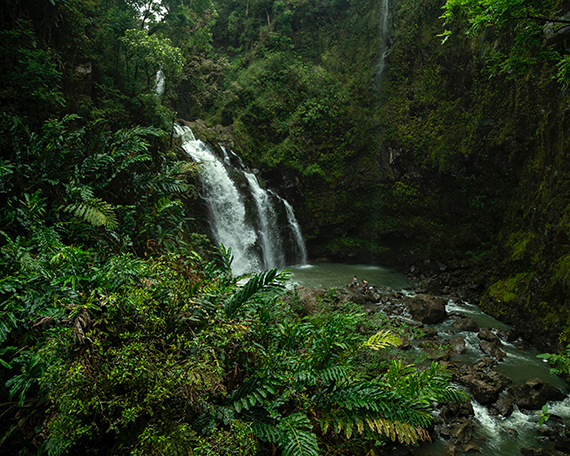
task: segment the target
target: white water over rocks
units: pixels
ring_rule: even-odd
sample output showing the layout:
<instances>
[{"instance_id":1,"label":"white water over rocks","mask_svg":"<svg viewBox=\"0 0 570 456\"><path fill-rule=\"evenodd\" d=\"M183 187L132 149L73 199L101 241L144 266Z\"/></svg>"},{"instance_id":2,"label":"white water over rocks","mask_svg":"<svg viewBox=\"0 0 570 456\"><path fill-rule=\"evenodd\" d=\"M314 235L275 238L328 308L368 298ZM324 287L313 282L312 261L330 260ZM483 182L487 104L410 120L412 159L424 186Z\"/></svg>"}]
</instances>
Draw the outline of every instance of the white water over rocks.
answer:
<instances>
[{"instance_id":1,"label":"white water over rocks","mask_svg":"<svg viewBox=\"0 0 570 456\"><path fill-rule=\"evenodd\" d=\"M253 173L244 172L244 175L248 181L257 209L260 229L259 234L262 248L265 267L270 269L285 265L284 255L281 246L282 244L278 234L277 219L276 213L271 202L270 195L265 189L261 188L257 179Z\"/></svg>"},{"instance_id":2,"label":"white water over rocks","mask_svg":"<svg viewBox=\"0 0 570 456\"><path fill-rule=\"evenodd\" d=\"M300 263L304 265L307 264L308 259L305 245L301 231L300 227L294 214L292 206L285 200L283 198L282 200L285 207L288 221L289 225L291 228L294 238L298 256L300 259Z\"/></svg>"},{"instance_id":3,"label":"white water over rocks","mask_svg":"<svg viewBox=\"0 0 570 456\"><path fill-rule=\"evenodd\" d=\"M232 266L233 272L238 275L263 269L286 267L286 251L292 249L295 253L292 263L307 262L307 254L300 228L289 203L274 192L261 187L256 176L247 170L240 157L230 150L229 152L237 161L239 167L235 168L231 165L232 160L225 148L221 147L224 158L223 163L208 146L200 140L196 140L189 127L175 125L176 135L182 139L182 147L190 157L201 165L200 179L202 184L202 196L207 203L210 216L211 231L216 242L221 243L227 248L231 247L234 260ZM246 194L241 193L231 175L242 175L248 182L250 191ZM280 217L272 202L274 196L285 205L286 223L280 223ZM294 241L290 247L287 242L282 241L280 225L285 225L293 234ZM255 214L248 213L246 200L253 202Z\"/></svg>"}]
</instances>

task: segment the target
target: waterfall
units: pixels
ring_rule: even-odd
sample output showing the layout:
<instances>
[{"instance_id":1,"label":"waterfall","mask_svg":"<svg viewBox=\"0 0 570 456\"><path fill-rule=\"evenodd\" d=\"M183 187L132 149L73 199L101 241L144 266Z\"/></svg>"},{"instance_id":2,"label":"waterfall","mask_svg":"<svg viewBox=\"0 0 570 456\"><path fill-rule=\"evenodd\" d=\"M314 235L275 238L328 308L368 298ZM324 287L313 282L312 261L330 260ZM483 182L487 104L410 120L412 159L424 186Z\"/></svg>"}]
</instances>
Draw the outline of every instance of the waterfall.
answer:
<instances>
[{"instance_id":1,"label":"waterfall","mask_svg":"<svg viewBox=\"0 0 570 456\"><path fill-rule=\"evenodd\" d=\"M154 89L156 94L160 97L164 96L165 88L165 77L164 72L160 69L159 69L155 77L155 87Z\"/></svg>"},{"instance_id":2,"label":"waterfall","mask_svg":"<svg viewBox=\"0 0 570 456\"><path fill-rule=\"evenodd\" d=\"M295 257L295 262L298 262L303 265L307 264L308 258L306 247L299 224L295 216L293 208L287 200L281 197L271 190L269 192L279 199L283 204L285 208L287 218L288 226L291 232L294 243Z\"/></svg>"},{"instance_id":3,"label":"waterfall","mask_svg":"<svg viewBox=\"0 0 570 456\"><path fill-rule=\"evenodd\" d=\"M260 187L256 176L252 173L244 172L244 175L248 181L258 214L260 231L259 235L260 237L265 267L269 269L285 265L285 261L282 249L282 244L278 234L277 217L269 196L268 191Z\"/></svg>"},{"instance_id":4,"label":"waterfall","mask_svg":"<svg viewBox=\"0 0 570 456\"><path fill-rule=\"evenodd\" d=\"M303 237L301 231L300 227L296 218L292 207L287 200L283 199L282 200L286 209L286 212L289 225L292 231L293 235L295 241L297 258L299 258L301 264L307 264L308 258L306 249Z\"/></svg>"},{"instance_id":5,"label":"waterfall","mask_svg":"<svg viewBox=\"0 0 570 456\"><path fill-rule=\"evenodd\" d=\"M221 150L222 150L224 163L229 166L231 166L231 161L229 156L225 148L221 143L218 144Z\"/></svg>"},{"instance_id":6,"label":"waterfall","mask_svg":"<svg viewBox=\"0 0 570 456\"><path fill-rule=\"evenodd\" d=\"M210 216L210 224L213 237L217 243L223 243L226 248L231 247L234 258L232 268L235 275L266 269L283 267L287 264L285 251L295 251L293 263L307 264L307 254L300 227L296 219L291 205L273 191L262 188L256 176L245 167L240 157L221 146L223 157L223 163L202 141L196 140L190 128L175 125L176 135L182 139L182 147L190 157L201 165L200 179L202 184L202 196L207 203ZM242 175L249 184L249 193L242 195L227 170L232 170L234 175ZM276 198L282 202L285 210L277 211L272 202ZM255 214L249 216L246 208ZM286 228L291 235L284 236ZM238 164L237 168L232 166L232 162ZM282 242L285 237L290 242Z\"/></svg>"},{"instance_id":7,"label":"waterfall","mask_svg":"<svg viewBox=\"0 0 570 456\"><path fill-rule=\"evenodd\" d=\"M190 157L201 165L203 172L200 173L200 178L203 185L203 197L207 202L211 217L211 228L215 242L224 244L226 248L231 247L234 260L231 268L236 275L259 270L261 266L255 252L255 247L257 240L257 235L246 219L245 205L234 183L231 179L225 167L203 142L195 139L189 128L175 125L177 135L183 137L182 147Z\"/></svg>"},{"instance_id":8,"label":"waterfall","mask_svg":"<svg viewBox=\"0 0 570 456\"><path fill-rule=\"evenodd\" d=\"M390 50L388 46L389 24L390 13L389 8L389 0L381 0L380 10L379 29L380 46L379 55L380 55L376 70L376 75L380 84L381 82L386 65L386 58L389 54Z\"/></svg>"}]
</instances>

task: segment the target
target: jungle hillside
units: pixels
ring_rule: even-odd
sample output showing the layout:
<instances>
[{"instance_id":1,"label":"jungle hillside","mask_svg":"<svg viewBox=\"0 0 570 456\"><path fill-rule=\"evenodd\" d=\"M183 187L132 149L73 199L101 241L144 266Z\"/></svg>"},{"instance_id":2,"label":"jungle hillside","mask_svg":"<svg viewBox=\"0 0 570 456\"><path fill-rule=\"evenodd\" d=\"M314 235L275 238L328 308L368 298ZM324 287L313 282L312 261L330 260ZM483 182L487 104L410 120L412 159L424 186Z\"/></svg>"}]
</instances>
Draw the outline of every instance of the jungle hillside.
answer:
<instances>
[{"instance_id":1,"label":"jungle hillside","mask_svg":"<svg viewBox=\"0 0 570 456\"><path fill-rule=\"evenodd\" d=\"M333 289L322 293L317 306L307 304L288 285L289 272L271 269L234 275L231 247L214 243L199 179L202 168L184 153L174 125L184 125L213 150L235 152L265 187L274 188L294 206L311 260L380 264L414 272L421 281L444 269L457 272L453 289L466 291L485 312L513 326L541 351L560 354L570 342L570 174L569 162L570 3L559 0L3 0L0 11L0 453L13 455L253 455L386 454L393 449L429 440L434 421L433 403L463 403L468 396L454 384L444 363L405 358L399 348L411 328L343 300ZM429 292L442 295L447 284L431 280ZM567 354L556 359L568 371Z\"/></svg>"}]
</instances>

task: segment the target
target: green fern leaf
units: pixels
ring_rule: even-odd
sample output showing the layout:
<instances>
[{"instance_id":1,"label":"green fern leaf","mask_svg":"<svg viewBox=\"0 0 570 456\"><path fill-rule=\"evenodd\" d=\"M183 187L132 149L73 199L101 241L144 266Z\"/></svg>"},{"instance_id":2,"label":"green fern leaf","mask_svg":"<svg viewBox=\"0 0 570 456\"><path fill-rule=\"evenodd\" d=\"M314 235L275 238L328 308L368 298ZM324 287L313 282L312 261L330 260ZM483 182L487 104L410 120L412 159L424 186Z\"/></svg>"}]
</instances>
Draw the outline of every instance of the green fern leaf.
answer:
<instances>
[{"instance_id":1,"label":"green fern leaf","mask_svg":"<svg viewBox=\"0 0 570 456\"><path fill-rule=\"evenodd\" d=\"M363 347L368 348L375 350L379 350L385 348L390 345L394 345L396 346L401 344L401 340L397 335L393 334L388 330L383 330L372 336L363 344Z\"/></svg>"},{"instance_id":2,"label":"green fern leaf","mask_svg":"<svg viewBox=\"0 0 570 456\"><path fill-rule=\"evenodd\" d=\"M102 226L108 229L112 230L117 228L118 222L112 205L100 199L91 199L84 202L68 205L65 209L66 212L71 212L76 216L83 219L95 227Z\"/></svg>"}]
</instances>

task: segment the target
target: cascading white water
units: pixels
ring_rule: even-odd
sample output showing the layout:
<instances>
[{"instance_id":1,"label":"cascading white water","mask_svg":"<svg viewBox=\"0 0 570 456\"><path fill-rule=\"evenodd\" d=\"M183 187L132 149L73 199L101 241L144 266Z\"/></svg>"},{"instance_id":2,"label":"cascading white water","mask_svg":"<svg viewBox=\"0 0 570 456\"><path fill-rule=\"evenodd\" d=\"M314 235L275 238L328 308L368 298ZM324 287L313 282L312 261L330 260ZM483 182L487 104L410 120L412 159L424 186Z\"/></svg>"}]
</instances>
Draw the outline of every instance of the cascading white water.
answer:
<instances>
[{"instance_id":1,"label":"cascading white water","mask_svg":"<svg viewBox=\"0 0 570 456\"><path fill-rule=\"evenodd\" d=\"M222 144L218 144L222 151L223 155L224 163L229 166L231 166L231 161L229 156L225 148Z\"/></svg>"},{"instance_id":2,"label":"cascading white water","mask_svg":"<svg viewBox=\"0 0 570 456\"><path fill-rule=\"evenodd\" d=\"M301 230L297 220L294 214L293 208L286 199L281 198L285 207L288 221L289 225L291 229L296 246L296 252L301 264L306 265L308 260L307 252Z\"/></svg>"},{"instance_id":3,"label":"cascading white water","mask_svg":"<svg viewBox=\"0 0 570 456\"><path fill-rule=\"evenodd\" d=\"M160 97L164 95L165 89L165 75L161 68L160 68L156 74L155 81L155 87L154 89L156 94Z\"/></svg>"},{"instance_id":4,"label":"cascading white water","mask_svg":"<svg viewBox=\"0 0 570 456\"><path fill-rule=\"evenodd\" d=\"M386 66L386 58L389 54L390 50L388 46L389 24L390 13L389 6L389 0L381 0L380 10L379 31L380 44L379 55L379 59L376 70L376 77L380 83Z\"/></svg>"},{"instance_id":5,"label":"cascading white water","mask_svg":"<svg viewBox=\"0 0 570 456\"><path fill-rule=\"evenodd\" d=\"M207 201L210 214L211 229L216 242L223 243L226 248L231 247L234 258L232 269L235 274L257 271L263 268L268 269L286 266L285 249L281 237L283 230L280 226L277 213L272 203L270 194L284 203L288 227L294 247L288 249L295 251L295 262L307 263L307 253L300 227L290 204L274 192L261 187L255 175L246 169L240 157L220 145L224 159L224 164L202 141L196 140L190 128L174 125L176 135L182 139L182 147L193 160L200 163L203 171L199 174L203 187L203 198ZM247 181L257 214L258 223L257 232L247 219L246 206L227 170L230 166L237 173L243 174ZM259 249L263 255L263 260L258 255ZM237 161L238 169L231 166Z\"/></svg>"},{"instance_id":6,"label":"cascading white water","mask_svg":"<svg viewBox=\"0 0 570 456\"><path fill-rule=\"evenodd\" d=\"M203 185L203 197L207 200L209 209L211 213L211 227L216 242L221 243L227 248L231 247L234 260L232 264L232 270L236 275L261 270L261 265L255 251L257 236L255 231L247 221L245 207L237 189L224 166L203 142L195 139L189 127L175 125L176 134L182 137L182 147L193 160L200 163L203 170L200 174L200 178Z\"/></svg>"},{"instance_id":7,"label":"cascading white water","mask_svg":"<svg viewBox=\"0 0 570 456\"><path fill-rule=\"evenodd\" d=\"M261 243L265 268L271 269L285 265L285 261L281 241L279 238L279 230L276 225L277 221L277 217L268 193L265 189L261 188L255 174L244 171L244 175L248 181L257 210L259 221L259 236Z\"/></svg>"}]
</instances>

